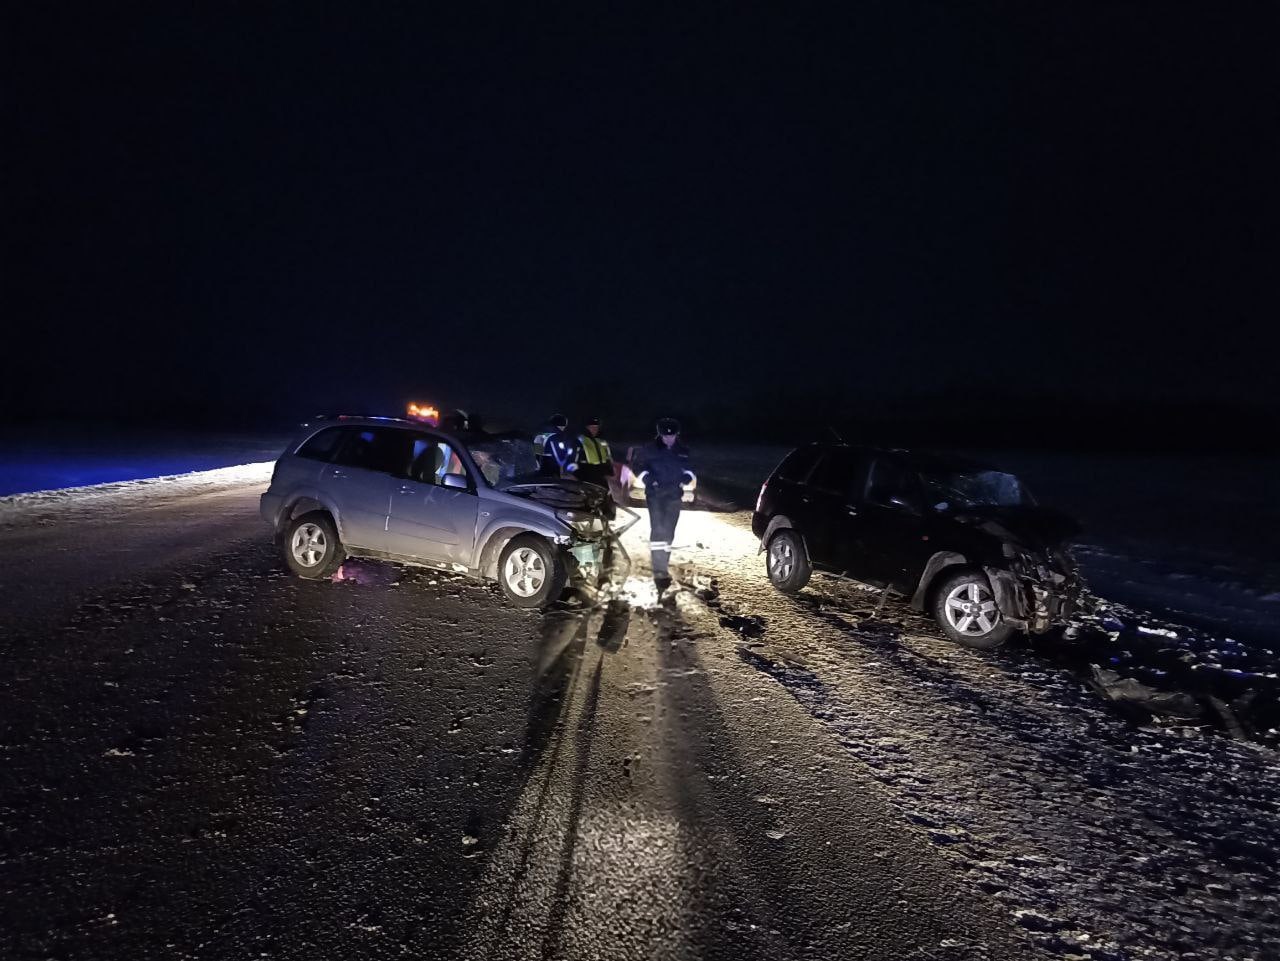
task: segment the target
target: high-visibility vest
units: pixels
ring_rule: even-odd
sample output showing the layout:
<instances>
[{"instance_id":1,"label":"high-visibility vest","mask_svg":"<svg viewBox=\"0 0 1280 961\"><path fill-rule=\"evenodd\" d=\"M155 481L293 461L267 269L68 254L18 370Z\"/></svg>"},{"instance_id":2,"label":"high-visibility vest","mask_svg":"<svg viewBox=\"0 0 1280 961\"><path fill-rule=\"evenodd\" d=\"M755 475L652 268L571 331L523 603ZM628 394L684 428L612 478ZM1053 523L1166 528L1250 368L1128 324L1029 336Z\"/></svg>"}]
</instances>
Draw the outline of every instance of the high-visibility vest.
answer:
<instances>
[{"instance_id":1,"label":"high-visibility vest","mask_svg":"<svg viewBox=\"0 0 1280 961\"><path fill-rule=\"evenodd\" d=\"M583 434L578 438L583 452L585 463L591 465L612 464L611 452L607 441L589 434Z\"/></svg>"}]
</instances>

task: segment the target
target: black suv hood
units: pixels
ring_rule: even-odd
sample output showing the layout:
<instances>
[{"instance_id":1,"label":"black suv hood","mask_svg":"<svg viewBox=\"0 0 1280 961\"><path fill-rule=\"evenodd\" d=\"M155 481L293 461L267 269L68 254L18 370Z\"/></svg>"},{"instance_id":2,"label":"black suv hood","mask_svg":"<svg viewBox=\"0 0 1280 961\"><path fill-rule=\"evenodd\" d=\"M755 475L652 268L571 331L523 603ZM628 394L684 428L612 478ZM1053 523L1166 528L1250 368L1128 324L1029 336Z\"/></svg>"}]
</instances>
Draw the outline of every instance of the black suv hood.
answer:
<instances>
[{"instance_id":1,"label":"black suv hood","mask_svg":"<svg viewBox=\"0 0 1280 961\"><path fill-rule=\"evenodd\" d=\"M984 506L957 510L952 515L957 522L975 527L1001 539L1033 549L1047 550L1059 547L1081 531L1079 524L1065 514L1049 508L1037 507L1008 507Z\"/></svg>"}]
</instances>

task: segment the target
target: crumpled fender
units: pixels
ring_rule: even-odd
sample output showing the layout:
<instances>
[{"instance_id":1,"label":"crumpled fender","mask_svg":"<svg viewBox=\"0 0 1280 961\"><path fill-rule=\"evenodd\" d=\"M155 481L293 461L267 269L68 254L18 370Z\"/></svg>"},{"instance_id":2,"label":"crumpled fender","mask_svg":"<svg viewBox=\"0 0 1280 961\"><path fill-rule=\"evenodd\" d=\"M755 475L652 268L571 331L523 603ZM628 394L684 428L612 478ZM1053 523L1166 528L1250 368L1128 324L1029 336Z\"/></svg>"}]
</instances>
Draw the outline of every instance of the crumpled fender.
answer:
<instances>
[{"instance_id":1,"label":"crumpled fender","mask_svg":"<svg viewBox=\"0 0 1280 961\"><path fill-rule=\"evenodd\" d=\"M567 527L545 521L532 513L518 518L509 515L490 520L478 533L471 567L487 577L496 577L496 566L500 550L510 538L527 532L542 536L553 543L565 545L571 536Z\"/></svg>"},{"instance_id":2,"label":"crumpled fender","mask_svg":"<svg viewBox=\"0 0 1280 961\"><path fill-rule=\"evenodd\" d=\"M929 589L939 572L948 567L964 565L969 563L967 558L961 553L949 551L938 551L930 557L920 578L916 590L910 600L909 605L912 610L923 611Z\"/></svg>"}]
</instances>

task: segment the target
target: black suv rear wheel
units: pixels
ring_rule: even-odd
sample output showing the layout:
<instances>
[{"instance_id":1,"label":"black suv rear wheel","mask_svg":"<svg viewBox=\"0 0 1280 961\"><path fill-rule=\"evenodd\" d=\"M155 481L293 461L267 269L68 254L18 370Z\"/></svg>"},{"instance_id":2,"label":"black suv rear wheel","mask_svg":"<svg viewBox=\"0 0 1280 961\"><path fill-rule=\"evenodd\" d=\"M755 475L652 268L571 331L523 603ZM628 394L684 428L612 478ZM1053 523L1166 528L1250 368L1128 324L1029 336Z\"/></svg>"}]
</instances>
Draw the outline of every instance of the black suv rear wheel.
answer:
<instances>
[{"instance_id":1,"label":"black suv rear wheel","mask_svg":"<svg viewBox=\"0 0 1280 961\"><path fill-rule=\"evenodd\" d=\"M800 535L792 529L784 529L776 532L770 539L766 549L766 565L769 579L778 590L784 593L795 593L802 589L809 581L812 571L805 546Z\"/></svg>"},{"instance_id":2,"label":"black suv rear wheel","mask_svg":"<svg viewBox=\"0 0 1280 961\"><path fill-rule=\"evenodd\" d=\"M1005 643L1013 632L1013 628L1004 621L988 579L981 571L965 569L945 577L933 592L932 614L944 633L953 640L972 648L986 650L994 649Z\"/></svg>"}]
</instances>

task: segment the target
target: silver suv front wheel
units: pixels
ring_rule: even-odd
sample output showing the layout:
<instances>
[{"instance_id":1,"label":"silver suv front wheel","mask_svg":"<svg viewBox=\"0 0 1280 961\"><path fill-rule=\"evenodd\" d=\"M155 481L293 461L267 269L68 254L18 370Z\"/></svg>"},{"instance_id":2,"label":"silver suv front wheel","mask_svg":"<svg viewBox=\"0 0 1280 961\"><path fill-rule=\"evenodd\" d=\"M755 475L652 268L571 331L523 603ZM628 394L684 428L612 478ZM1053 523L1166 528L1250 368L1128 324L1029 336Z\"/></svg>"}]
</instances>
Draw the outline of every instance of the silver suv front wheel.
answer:
<instances>
[{"instance_id":1,"label":"silver suv front wheel","mask_svg":"<svg viewBox=\"0 0 1280 961\"><path fill-rule=\"evenodd\" d=\"M559 599L567 582L568 568L562 553L544 538L533 534L521 534L511 539L500 554L497 571L499 583L505 595L516 606L528 608L542 608Z\"/></svg>"}]
</instances>

